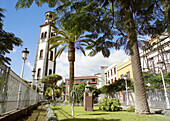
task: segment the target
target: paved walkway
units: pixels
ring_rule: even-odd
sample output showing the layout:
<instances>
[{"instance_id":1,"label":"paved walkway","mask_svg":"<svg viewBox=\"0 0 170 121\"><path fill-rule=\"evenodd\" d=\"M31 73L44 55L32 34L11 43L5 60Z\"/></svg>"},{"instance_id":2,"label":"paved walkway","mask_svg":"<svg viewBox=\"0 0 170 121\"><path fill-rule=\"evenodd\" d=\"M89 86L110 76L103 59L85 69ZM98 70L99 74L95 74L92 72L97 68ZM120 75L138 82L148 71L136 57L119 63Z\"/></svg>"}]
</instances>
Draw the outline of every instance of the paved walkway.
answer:
<instances>
[{"instance_id":1,"label":"paved walkway","mask_svg":"<svg viewBox=\"0 0 170 121\"><path fill-rule=\"evenodd\" d=\"M47 116L46 111L45 105L40 105L40 106L30 114L32 115L27 117L24 119L18 121L47 121L47 117L46 114Z\"/></svg>"}]
</instances>

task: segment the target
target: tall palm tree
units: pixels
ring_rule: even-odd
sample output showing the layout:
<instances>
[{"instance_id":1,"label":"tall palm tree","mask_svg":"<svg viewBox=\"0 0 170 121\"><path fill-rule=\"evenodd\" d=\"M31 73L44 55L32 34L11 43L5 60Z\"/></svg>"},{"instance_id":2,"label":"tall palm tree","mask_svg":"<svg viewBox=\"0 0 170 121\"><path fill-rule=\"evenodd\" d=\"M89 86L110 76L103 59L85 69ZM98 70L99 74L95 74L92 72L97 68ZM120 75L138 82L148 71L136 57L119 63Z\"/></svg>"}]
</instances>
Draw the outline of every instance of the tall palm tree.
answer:
<instances>
[{"instance_id":1,"label":"tall palm tree","mask_svg":"<svg viewBox=\"0 0 170 121\"><path fill-rule=\"evenodd\" d=\"M54 100L54 88L57 84L58 81L62 79L62 76L56 74L52 74L52 75L45 76L41 81L43 83L44 83L50 87L51 87L52 91L52 100Z\"/></svg>"},{"instance_id":2,"label":"tall palm tree","mask_svg":"<svg viewBox=\"0 0 170 121\"><path fill-rule=\"evenodd\" d=\"M73 30L67 30L63 27L59 27L59 29L55 29L54 32L55 33L58 35L51 37L48 41L51 45L52 46L48 49L50 50L54 48L58 48L60 44L61 45L63 46L57 51L57 52L55 56L55 58L60 57L60 56L64 50L68 47L68 53L69 69L70 67L69 72L70 70L69 75L69 91L73 90L72 89L72 87L74 83L74 70L75 54L75 48L81 50L84 55L86 56L85 51L83 47L83 46L87 45L85 44L87 40L86 39L82 39L85 37L80 35L82 34L76 35L78 34L74 34Z\"/></svg>"}]
</instances>

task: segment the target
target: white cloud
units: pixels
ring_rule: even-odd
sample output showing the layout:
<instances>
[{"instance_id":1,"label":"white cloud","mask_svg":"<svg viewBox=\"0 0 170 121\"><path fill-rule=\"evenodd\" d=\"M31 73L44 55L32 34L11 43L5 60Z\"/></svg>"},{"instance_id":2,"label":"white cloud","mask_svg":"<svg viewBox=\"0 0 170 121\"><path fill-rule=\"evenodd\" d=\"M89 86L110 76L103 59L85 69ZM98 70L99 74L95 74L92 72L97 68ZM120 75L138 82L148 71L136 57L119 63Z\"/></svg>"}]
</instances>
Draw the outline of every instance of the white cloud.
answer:
<instances>
[{"instance_id":1,"label":"white cloud","mask_svg":"<svg viewBox=\"0 0 170 121\"><path fill-rule=\"evenodd\" d=\"M15 53L17 49L13 48L12 52Z\"/></svg>"},{"instance_id":2,"label":"white cloud","mask_svg":"<svg viewBox=\"0 0 170 121\"><path fill-rule=\"evenodd\" d=\"M103 53L98 53L96 56L92 57L88 56L84 56L81 52L76 52L75 69L75 76L87 76L94 75L96 73L100 73L100 66L108 66L112 64L117 61L123 61L128 57L123 50L115 51L117 50L111 50L111 54L109 58L104 58L102 54ZM57 70L57 74L59 74L63 76L64 78L68 78L69 74L69 64L67 54L67 52L63 52L61 56L57 60L56 66ZM90 51L86 51L86 54L90 53L88 52Z\"/></svg>"},{"instance_id":3,"label":"white cloud","mask_svg":"<svg viewBox=\"0 0 170 121\"><path fill-rule=\"evenodd\" d=\"M30 62L27 62L26 64L31 71L33 70L33 67Z\"/></svg>"}]
</instances>

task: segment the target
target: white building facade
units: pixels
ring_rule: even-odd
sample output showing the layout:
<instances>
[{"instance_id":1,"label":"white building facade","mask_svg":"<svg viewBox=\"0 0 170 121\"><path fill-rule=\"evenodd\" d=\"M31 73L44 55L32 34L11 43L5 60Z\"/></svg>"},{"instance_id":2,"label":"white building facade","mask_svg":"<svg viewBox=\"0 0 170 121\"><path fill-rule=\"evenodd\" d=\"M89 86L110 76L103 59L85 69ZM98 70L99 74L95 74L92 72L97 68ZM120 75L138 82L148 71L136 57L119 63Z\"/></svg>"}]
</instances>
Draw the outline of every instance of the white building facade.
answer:
<instances>
[{"instance_id":1,"label":"white building facade","mask_svg":"<svg viewBox=\"0 0 170 121\"><path fill-rule=\"evenodd\" d=\"M50 48L50 44L48 43L48 39L53 36L55 36L55 33L54 35L53 30L55 27L50 24L53 22L55 14L54 12L49 11L45 13L45 20L43 25L40 25L40 30L39 37L38 41L37 48L36 56L34 66L35 72L35 76L33 80L34 80L33 84L36 85L36 82L40 91L43 91L44 89L44 84L39 81L45 76L52 74L54 74L56 69L56 63L54 57L56 53L56 49L53 49L50 51L47 50Z\"/></svg>"},{"instance_id":2,"label":"white building facade","mask_svg":"<svg viewBox=\"0 0 170 121\"><path fill-rule=\"evenodd\" d=\"M164 32L163 34L154 38L150 40L149 40L152 46L149 48L147 48L140 53L141 61L142 70L145 71L151 71L157 73L159 72L158 64L157 66L158 61L162 61L164 64L163 69L164 69L168 72L170 72L170 37L167 32Z\"/></svg>"}]
</instances>

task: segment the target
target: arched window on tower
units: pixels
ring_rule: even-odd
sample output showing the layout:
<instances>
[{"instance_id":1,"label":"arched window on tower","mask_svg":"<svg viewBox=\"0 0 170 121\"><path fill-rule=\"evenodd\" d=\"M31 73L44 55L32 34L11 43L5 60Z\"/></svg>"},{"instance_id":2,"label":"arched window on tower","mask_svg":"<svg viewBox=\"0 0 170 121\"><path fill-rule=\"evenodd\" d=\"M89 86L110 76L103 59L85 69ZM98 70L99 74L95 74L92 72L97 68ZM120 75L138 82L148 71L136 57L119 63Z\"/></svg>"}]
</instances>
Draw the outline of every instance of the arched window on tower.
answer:
<instances>
[{"instance_id":1,"label":"arched window on tower","mask_svg":"<svg viewBox=\"0 0 170 121\"><path fill-rule=\"evenodd\" d=\"M47 32L45 32L44 38L48 37L47 36Z\"/></svg>"},{"instance_id":2,"label":"arched window on tower","mask_svg":"<svg viewBox=\"0 0 170 121\"><path fill-rule=\"evenodd\" d=\"M40 77L41 75L41 68L38 69L37 77Z\"/></svg>"},{"instance_id":3,"label":"arched window on tower","mask_svg":"<svg viewBox=\"0 0 170 121\"><path fill-rule=\"evenodd\" d=\"M50 60L53 61L53 51L51 51L50 54Z\"/></svg>"},{"instance_id":4,"label":"arched window on tower","mask_svg":"<svg viewBox=\"0 0 170 121\"><path fill-rule=\"evenodd\" d=\"M44 33L42 31L41 36L42 39L44 37Z\"/></svg>"},{"instance_id":5,"label":"arched window on tower","mask_svg":"<svg viewBox=\"0 0 170 121\"><path fill-rule=\"evenodd\" d=\"M52 70L50 68L49 70L49 75L53 74L52 73Z\"/></svg>"},{"instance_id":6,"label":"arched window on tower","mask_svg":"<svg viewBox=\"0 0 170 121\"><path fill-rule=\"evenodd\" d=\"M54 33L51 33L51 37L54 36Z\"/></svg>"},{"instance_id":7,"label":"arched window on tower","mask_svg":"<svg viewBox=\"0 0 170 121\"><path fill-rule=\"evenodd\" d=\"M39 59L42 59L43 57L43 50L40 50L40 54Z\"/></svg>"}]
</instances>

